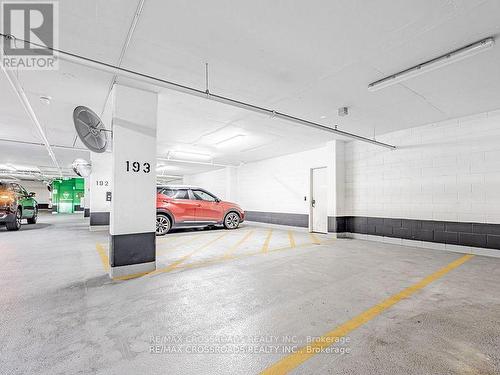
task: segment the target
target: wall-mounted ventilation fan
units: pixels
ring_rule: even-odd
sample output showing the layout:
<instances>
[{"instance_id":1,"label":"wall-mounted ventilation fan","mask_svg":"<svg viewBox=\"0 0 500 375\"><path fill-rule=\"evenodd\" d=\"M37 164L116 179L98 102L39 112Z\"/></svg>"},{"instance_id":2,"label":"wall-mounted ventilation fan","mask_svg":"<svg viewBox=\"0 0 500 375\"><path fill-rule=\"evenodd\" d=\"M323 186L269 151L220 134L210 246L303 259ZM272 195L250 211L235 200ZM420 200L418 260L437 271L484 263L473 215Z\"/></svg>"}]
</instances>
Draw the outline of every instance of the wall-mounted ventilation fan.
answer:
<instances>
[{"instance_id":1,"label":"wall-mounted ventilation fan","mask_svg":"<svg viewBox=\"0 0 500 375\"><path fill-rule=\"evenodd\" d=\"M84 159L78 158L73 161L72 166L73 170L78 176L83 177L88 177L91 173L91 164L87 161Z\"/></svg>"},{"instance_id":2,"label":"wall-mounted ventilation fan","mask_svg":"<svg viewBox=\"0 0 500 375\"><path fill-rule=\"evenodd\" d=\"M83 106L79 106L75 108L73 114L74 126L79 137L83 144L90 150L97 153L102 153L106 151L108 140L106 132L108 132L98 115L93 112L90 108Z\"/></svg>"}]
</instances>

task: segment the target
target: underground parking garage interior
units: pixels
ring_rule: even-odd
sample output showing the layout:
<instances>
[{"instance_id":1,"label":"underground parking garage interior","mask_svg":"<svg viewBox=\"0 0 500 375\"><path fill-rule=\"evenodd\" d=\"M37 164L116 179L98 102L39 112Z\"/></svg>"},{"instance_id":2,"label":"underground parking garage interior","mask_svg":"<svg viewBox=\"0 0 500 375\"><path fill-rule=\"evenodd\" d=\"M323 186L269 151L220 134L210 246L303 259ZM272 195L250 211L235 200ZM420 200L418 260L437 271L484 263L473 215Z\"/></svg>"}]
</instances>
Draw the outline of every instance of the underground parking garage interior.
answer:
<instances>
[{"instance_id":1,"label":"underground parking garage interior","mask_svg":"<svg viewBox=\"0 0 500 375\"><path fill-rule=\"evenodd\" d=\"M0 374L500 374L500 2L496 0L310 1L253 1L67 0L52 2L5 1L1 3L0 144Z\"/></svg>"}]
</instances>

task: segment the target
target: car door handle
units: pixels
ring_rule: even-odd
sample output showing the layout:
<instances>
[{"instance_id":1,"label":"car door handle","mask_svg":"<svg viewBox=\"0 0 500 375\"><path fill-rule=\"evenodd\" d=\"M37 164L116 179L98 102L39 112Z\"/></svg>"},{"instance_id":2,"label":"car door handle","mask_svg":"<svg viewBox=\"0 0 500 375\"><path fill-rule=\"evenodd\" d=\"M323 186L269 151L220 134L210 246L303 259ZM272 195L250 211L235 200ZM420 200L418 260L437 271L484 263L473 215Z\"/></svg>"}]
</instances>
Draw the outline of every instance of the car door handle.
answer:
<instances>
[{"instance_id":1,"label":"car door handle","mask_svg":"<svg viewBox=\"0 0 500 375\"><path fill-rule=\"evenodd\" d=\"M314 198L311 202L312 207L314 208L315 206L315 202Z\"/></svg>"}]
</instances>

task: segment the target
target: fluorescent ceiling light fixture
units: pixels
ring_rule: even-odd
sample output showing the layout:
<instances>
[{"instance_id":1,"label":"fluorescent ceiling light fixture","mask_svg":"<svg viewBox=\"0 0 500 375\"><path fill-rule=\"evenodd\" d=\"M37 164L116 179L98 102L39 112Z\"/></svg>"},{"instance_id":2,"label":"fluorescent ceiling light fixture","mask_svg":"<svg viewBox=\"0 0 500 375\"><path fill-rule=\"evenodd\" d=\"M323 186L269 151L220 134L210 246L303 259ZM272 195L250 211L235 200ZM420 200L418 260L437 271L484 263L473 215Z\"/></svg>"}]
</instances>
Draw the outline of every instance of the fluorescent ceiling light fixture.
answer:
<instances>
[{"instance_id":1,"label":"fluorescent ceiling light fixture","mask_svg":"<svg viewBox=\"0 0 500 375\"><path fill-rule=\"evenodd\" d=\"M268 146L273 144L271 143L265 143L267 144L263 144L252 147L245 149L241 150L241 152L244 152L255 151Z\"/></svg>"},{"instance_id":2,"label":"fluorescent ceiling light fixture","mask_svg":"<svg viewBox=\"0 0 500 375\"><path fill-rule=\"evenodd\" d=\"M13 170L23 172L34 172L39 173L40 171L40 169L38 167L34 166L28 166L18 165L8 164L9 167L13 168Z\"/></svg>"},{"instance_id":3,"label":"fluorescent ceiling light fixture","mask_svg":"<svg viewBox=\"0 0 500 375\"><path fill-rule=\"evenodd\" d=\"M238 166L234 164L226 164L218 163L211 161L198 161L188 160L174 159L169 156L168 158L156 158L159 160L167 161L171 162L180 163L190 164L199 165L205 165L215 167L217 167Z\"/></svg>"},{"instance_id":4,"label":"fluorescent ceiling light fixture","mask_svg":"<svg viewBox=\"0 0 500 375\"><path fill-rule=\"evenodd\" d=\"M0 164L0 170L16 171L17 169L14 167L10 165L6 164Z\"/></svg>"},{"instance_id":5,"label":"fluorescent ceiling light fixture","mask_svg":"<svg viewBox=\"0 0 500 375\"><path fill-rule=\"evenodd\" d=\"M224 145L223 146L233 145L236 143L238 143L241 138L246 136L243 134L238 134L218 142L215 144L218 146Z\"/></svg>"},{"instance_id":6,"label":"fluorescent ceiling light fixture","mask_svg":"<svg viewBox=\"0 0 500 375\"><path fill-rule=\"evenodd\" d=\"M158 171L175 171L181 169L177 166L167 165L160 165L155 169Z\"/></svg>"},{"instance_id":7,"label":"fluorescent ceiling light fixture","mask_svg":"<svg viewBox=\"0 0 500 375\"><path fill-rule=\"evenodd\" d=\"M373 92L407 80L420 75L437 69L450 64L464 59L473 56L490 48L496 43L493 37L489 37L482 40L440 56L430 60L374 82L368 85L368 90Z\"/></svg>"},{"instance_id":8,"label":"fluorescent ceiling light fixture","mask_svg":"<svg viewBox=\"0 0 500 375\"><path fill-rule=\"evenodd\" d=\"M183 177L179 175L156 175L157 179L171 178L175 178L178 179Z\"/></svg>"},{"instance_id":9,"label":"fluorescent ceiling light fixture","mask_svg":"<svg viewBox=\"0 0 500 375\"><path fill-rule=\"evenodd\" d=\"M17 178L12 175L8 174L9 173L4 173L0 172L0 178L7 181L19 181L21 180Z\"/></svg>"},{"instance_id":10,"label":"fluorescent ceiling light fixture","mask_svg":"<svg viewBox=\"0 0 500 375\"><path fill-rule=\"evenodd\" d=\"M203 153L186 151L174 150L176 151L172 151L172 154L176 157L199 160L208 160L212 158L212 155Z\"/></svg>"}]
</instances>

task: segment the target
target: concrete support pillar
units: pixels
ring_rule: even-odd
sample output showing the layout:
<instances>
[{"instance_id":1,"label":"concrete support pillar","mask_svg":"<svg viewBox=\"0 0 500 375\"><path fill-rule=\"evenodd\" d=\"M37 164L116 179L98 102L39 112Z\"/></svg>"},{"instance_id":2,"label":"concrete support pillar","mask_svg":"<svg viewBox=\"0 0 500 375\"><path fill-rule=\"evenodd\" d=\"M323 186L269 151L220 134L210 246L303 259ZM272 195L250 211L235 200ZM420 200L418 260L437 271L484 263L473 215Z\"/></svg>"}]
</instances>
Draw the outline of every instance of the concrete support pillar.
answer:
<instances>
[{"instance_id":1,"label":"concrete support pillar","mask_svg":"<svg viewBox=\"0 0 500 375\"><path fill-rule=\"evenodd\" d=\"M156 137L157 115L157 94L153 92L117 85L114 90L114 108L112 121L113 135L112 170L112 177L114 189L112 198L110 228L110 277L121 277L144 273L155 270L156 266L155 256L156 202Z\"/></svg>"},{"instance_id":2,"label":"concrete support pillar","mask_svg":"<svg viewBox=\"0 0 500 375\"><path fill-rule=\"evenodd\" d=\"M83 207L84 213L84 217L90 217L90 176L84 178L84 202Z\"/></svg>"},{"instance_id":3,"label":"concrete support pillar","mask_svg":"<svg viewBox=\"0 0 500 375\"><path fill-rule=\"evenodd\" d=\"M328 232L345 232L344 224L342 216L344 213L344 204L345 200L344 191L344 177L345 173L344 168L344 149L345 141L336 140L327 143L328 177L328 185L329 189L328 198Z\"/></svg>"},{"instance_id":4,"label":"concrete support pillar","mask_svg":"<svg viewBox=\"0 0 500 375\"><path fill-rule=\"evenodd\" d=\"M110 199L112 190L112 157L111 153L91 153L91 157L92 171L90 177L90 230L107 230L109 226L111 203Z\"/></svg>"}]
</instances>

